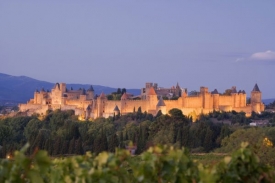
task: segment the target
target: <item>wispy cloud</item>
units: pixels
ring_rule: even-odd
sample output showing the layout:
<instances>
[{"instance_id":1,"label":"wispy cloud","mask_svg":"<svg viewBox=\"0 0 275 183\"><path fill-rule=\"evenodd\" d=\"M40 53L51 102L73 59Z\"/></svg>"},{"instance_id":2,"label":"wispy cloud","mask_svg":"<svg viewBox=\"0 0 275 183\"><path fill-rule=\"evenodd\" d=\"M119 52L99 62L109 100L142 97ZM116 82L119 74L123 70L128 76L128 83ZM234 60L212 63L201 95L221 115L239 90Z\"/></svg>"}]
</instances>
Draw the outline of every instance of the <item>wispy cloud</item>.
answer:
<instances>
[{"instance_id":1,"label":"wispy cloud","mask_svg":"<svg viewBox=\"0 0 275 183\"><path fill-rule=\"evenodd\" d=\"M259 52L252 54L250 58L254 60L274 60L275 62L275 52L270 50L263 52Z\"/></svg>"},{"instance_id":2,"label":"wispy cloud","mask_svg":"<svg viewBox=\"0 0 275 183\"><path fill-rule=\"evenodd\" d=\"M245 58L241 57L239 58L238 58L234 61L236 62L240 62L245 60Z\"/></svg>"}]
</instances>

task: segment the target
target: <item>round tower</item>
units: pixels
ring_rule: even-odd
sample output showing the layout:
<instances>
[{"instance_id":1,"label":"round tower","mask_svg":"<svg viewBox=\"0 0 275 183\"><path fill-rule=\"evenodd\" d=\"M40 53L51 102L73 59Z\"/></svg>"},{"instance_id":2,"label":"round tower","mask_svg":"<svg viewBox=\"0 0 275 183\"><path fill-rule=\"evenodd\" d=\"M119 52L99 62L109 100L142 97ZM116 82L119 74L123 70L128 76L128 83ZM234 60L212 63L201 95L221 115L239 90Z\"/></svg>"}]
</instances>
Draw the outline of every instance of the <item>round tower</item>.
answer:
<instances>
[{"instance_id":1,"label":"round tower","mask_svg":"<svg viewBox=\"0 0 275 183\"><path fill-rule=\"evenodd\" d=\"M261 108L262 94L257 84L258 83L256 83L252 91L251 92L251 103L252 111L257 112L261 112Z\"/></svg>"},{"instance_id":2,"label":"round tower","mask_svg":"<svg viewBox=\"0 0 275 183\"><path fill-rule=\"evenodd\" d=\"M151 87L148 93L147 97L148 103L149 101L148 110L156 110L156 106L158 102L157 95L153 87Z\"/></svg>"},{"instance_id":3,"label":"round tower","mask_svg":"<svg viewBox=\"0 0 275 183\"><path fill-rule=\"evenodd\" d=\"M92 100L94 97L94 90L91 84L90 86L86 93L87 93L87 100Z\"/></svg>"},{"instance_id":4,"label":"round tower","mask_svg":"<svg viewBox=\"0 0 275 183\"><path fill-rule=\"evenodd\" d=\"M97 97L97 102L98 108L97 106L98 111L97 109L98 115L98 117L105 117L103 116L105 112L105 107L106 97L104 93L102 92L98 98Z\"/></svg>"},{"instance_id":5,"label":"round tower","mask_svg":"<svg viewBox=\"0 0 275 183\"><path fill-rule=\"evenodd\" d=\"M126 93L124 93L121 97L121 114L125 114L126 112L126 106L127 108L126 104L127 106L127 101L128 97Z\"/></svg>"},{"instance_id":6,"label":"round tower","mask_svg":"<svg viewBox=\"0 0 275 183\"><path fill-rule=\"evenodd\" d=\"M213 98L213 106L214 110L219 110L219 94L216 88L211 94L212 94Z\"/></svg>"},{"instance_id":7,"label":"round tower","mask_svg":"<svg viewBox=\"0 0 275 183\"><path fill-rule=\"evenodd\" d=\"M238 100L238 95L237 91L236 86L233 86L231 90L231 96L233 97L233 101L231 102L233 102L232 107L239 107Z\"/></svg>"},{"instance_id":8,"label":"round tower","mask_svg":"<svg viewBox=\"0 0 275 183\"><path fill-rule=\"evenodd\" d=\"M83 88L80 94L80 100L85 101L87 97L86 94L86 90L84 89Z\"/></svg>"},{"instance_id":9,"label":"round tower","mask_svg":"<svg viewBox=\"0 0 275 183\"><path fill-rule=\"evenodd\" d=\"M184 92L183 90L181 98L182 100L182 107L187 107L188 103L187 104L187 99L188 95L186 94L188 93L186 88L185 90L184 88Z\"/></svg>"}]
</instances>

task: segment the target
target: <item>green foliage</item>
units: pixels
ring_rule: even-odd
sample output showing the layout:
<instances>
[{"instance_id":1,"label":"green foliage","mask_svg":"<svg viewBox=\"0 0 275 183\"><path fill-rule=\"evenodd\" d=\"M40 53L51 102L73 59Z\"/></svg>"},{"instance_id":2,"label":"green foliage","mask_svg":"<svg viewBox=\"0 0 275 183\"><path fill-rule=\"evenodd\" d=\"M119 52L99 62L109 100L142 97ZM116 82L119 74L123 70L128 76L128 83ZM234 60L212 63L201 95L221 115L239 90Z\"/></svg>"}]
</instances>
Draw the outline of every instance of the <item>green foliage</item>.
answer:
<instances>
[{"instance_id":1,"label":"green foliage","mask_svg":"<svg viewBox=\"0 0 275 183\"><path fill-rule=\"evenodd\" d=\"M0 161L0 182L33 182L37 183L48 182L118 182L123 183L134 182L132 183L145 182L151 183L160 182L180 182L184 183L195 182L255 182L275 182L275 174L274 169L260 163L258 158L249 147L247 143L243 143L241 147L230 156L225 157L214 165L209 167L192 160L188 152L185 148L181 149L175 149L171 147L164 146L162 147L158 146L152 147L138 157L132 157L127 150L118 150L114 153L102 152L96 156L89 153L85 155L66 158L59 158L51 160L45 151L36 151L31 157L24 154L27 149L27 145L21 150L16 152L13 160L4 159Z\"/></svg>"},{"instance_id":2,"label":"green foliage","mask_svg":"<svg viewBox=\"0 0 275 183\"><path fill-rule=\"evenodd\" d=\"M221 143L222 147L218 149L216 149L216 152L228 153L229 152L236 151L241 143L244 141L249 142L251 148L255 154L259 157L261 162L265 164L268 164L275 167L275 159L274 157L275 149L271 144L270 146L265 143L264 140L266 138L272 142L274 141L274 135L275 127L269 128L260 128L250 127L252 128L244 129L239 129L237 130L229 136L224 138Z\"/></svg>"},{"instance_id":3,"label":"green foliage","mask_svg":"<svg viewBox=\"0 0 275 183\"><path fill-rule=\"evenodd\" d=\"M241 148L236 151L232 154L232 157L226 157L223 161L218 164L217 168L217 172L218 182L224 181L222 182L273 182L275 181L274 170L271 170L268 166L264 165L259 162L259 158L249 149L247 148L248 144L249 143L242 143Z\"/></svg>"},{"instance_id":4,"label":"green foliage","mask_svg":"<svg viewBox=\"0 0 275 183\"><path fill-rule=\"evenodd\" d=\"M51 111L42 119L35 116L29 117L23 117L7 118L0 120L0 146L3 146L0 150L0 157L6 157L6 154L13 154L15 150L22 148L25 143L29 142L30 146L27 151L27 155L31 155L36 149L46 150L51 156L55 156L83 154L88 151L98 154L103 151L107 151L114 152L117 147L124 148L131 140L137 147L136 153L140 154L151 146L159 144L173 146L179 148L185 147L189 148L191 152L210 152L220 147L223 139L228 138L235 128L241 128L250 120L246 118L244 113L238 113L234 111L231 113L219 112L215 111L207 115L201 115L199 120L194 123L178 109L173 109L168 113L171 115L164 115L159 112L158 116L153 116L145 112L139 107L132 113L125 115L106 118L97 118L92 122L88 121L82 122L78 121L73 111L61 111L59 110ZM264 133L273 143L275 142L274 129L268 128ZM221 117L221 120L231 120L235 119L234 125L226 125L218 120L213 120ZM242 140L249 141L249 139L258 139L251 136L235 142L239 142L234 147L235 150ZM271 149L261 148L266 150L268 157L271 156ZM262 159L268 159L263 155L258 155ZM228 146L228 150L234 148ZM251 133L257 136L257 133ZM255 143L251 142L252 146ZM275 165L275 162L270 165Z\"/></svg>"}]
</instances>

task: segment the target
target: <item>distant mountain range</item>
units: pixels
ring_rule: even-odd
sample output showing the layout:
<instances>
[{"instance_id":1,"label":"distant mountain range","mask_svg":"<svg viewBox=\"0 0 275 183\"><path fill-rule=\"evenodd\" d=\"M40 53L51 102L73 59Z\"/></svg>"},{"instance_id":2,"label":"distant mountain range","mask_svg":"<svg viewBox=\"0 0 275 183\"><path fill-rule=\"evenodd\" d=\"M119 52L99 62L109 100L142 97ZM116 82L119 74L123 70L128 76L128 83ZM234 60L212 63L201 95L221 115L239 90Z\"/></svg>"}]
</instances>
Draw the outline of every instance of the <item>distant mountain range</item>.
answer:
<instances>
[{"instance_id":1,"label":"distant mountain range","mask_svg":"<svg viewBox=\"0 0 275 183\"><path fill-rule=\"evenodd\" d=\"M33 98L34 92L37 89L41 91L42 87L46 90L51 90L54 86L55 83L52 83L44 81L37 80L29 77L23 76L13 76L1 73L0 74L0 101L15 103L19 103L26 102L31 98ZM99 93L103 92L106 94L117 91L117 88L113 88L104 86L96 85L92 85L95 91L95 94L101 94ZM81 88L87 89L91 86L87 84L66 84L68 89L72 87L75 90ZM139 95L140 93L140 89L127 89L126 87L127 92L135 95Z\"/></svg>"}]
</instances>

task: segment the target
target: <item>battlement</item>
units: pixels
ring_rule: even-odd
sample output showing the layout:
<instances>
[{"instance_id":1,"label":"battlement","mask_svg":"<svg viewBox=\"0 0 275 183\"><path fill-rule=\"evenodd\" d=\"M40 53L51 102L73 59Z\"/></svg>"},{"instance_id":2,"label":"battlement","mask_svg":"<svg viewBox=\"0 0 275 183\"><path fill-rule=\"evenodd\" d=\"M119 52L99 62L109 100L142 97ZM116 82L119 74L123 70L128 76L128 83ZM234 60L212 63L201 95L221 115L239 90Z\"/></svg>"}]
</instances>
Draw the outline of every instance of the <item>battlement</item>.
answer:
<instances>
[{"instance_id":1,"label":"battlement","mask_svg":"<svg viewBox=\"0 0 275 183\"><path fill-rule=\"evenodd\" d=\"M161 110L163 114L167 114L169 110L176 108L180 109L186 115L198 115L202 113L208 113L214 110L229 111L233 110L246 112L246 113L251 115L252 111L259 112L264 111L264 106L261 100L261 92L257 84L254 87L251 93L251 105L246 105L246 94L244 90L239 90L238 93L235 86L230 89L226 90L225 95L221 95L216 89L210 93L207 87L202 86L195 96L188 96L186 88L181 88L178 83L170 88L159 88L157 83L148 83L141 90L140 100L133 100L124 93L120 101L116 101L108 100L104 93L97 97L94 96L94 90L91 85L87 90L81 88L77 90L67 89L65 83L56 83L50 92L43 89L40 91L36 90L34 93L34 98L29 100L26 104L19 104L19 111L29 111L28 115L33 113L46 114L46 110L53 110L57 109L66 110L70 109L75 110L75 114L80 116L79 119L84 119L113 116L115 114L125 114L137 111L139 107L143 112L145 111L154 115L157 114L158 110Z\"/></svg>"}]
</instances>

